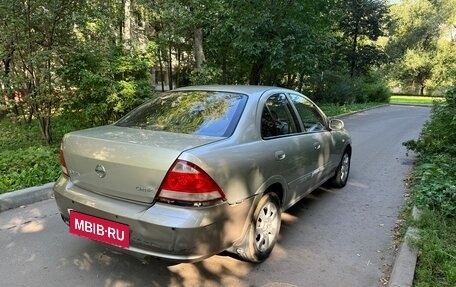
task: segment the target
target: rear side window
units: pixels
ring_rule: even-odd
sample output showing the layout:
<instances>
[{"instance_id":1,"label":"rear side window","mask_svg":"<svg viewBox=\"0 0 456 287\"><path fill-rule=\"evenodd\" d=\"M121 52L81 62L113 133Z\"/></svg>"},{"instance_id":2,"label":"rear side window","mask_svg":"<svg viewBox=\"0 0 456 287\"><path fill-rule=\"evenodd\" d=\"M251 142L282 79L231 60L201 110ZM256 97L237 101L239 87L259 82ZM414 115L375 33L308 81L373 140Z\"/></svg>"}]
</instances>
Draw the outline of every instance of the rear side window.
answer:
<instances>
[{"instance_id":1,"label":"rear side window","mask_svg":"<svg viewBox=\"0 0 456 287\"><path fill-rule=\"evenodd\" d=\"M209 136L228 137L233 133L247 100L247 96L240 94L227 93L223 92L199 91L181 91L166 93L132 111L114 125L119 126L137 128L158 131L164 131L178 133L193 134Z\"/></svg>"},{"instance_id":2,"label":"rear side window","mask_svg":"<svg viewBox=\"0 0 456 287\"><path fill-rule=\"evenodd\" d=\"M297 132L297 128L296 121L291 110L290 104L288 100L284 94L276 94L268 98L262 112L261 125L261 134L263 138L267 138L292 134Z\"/></svg>"}]
</instances>

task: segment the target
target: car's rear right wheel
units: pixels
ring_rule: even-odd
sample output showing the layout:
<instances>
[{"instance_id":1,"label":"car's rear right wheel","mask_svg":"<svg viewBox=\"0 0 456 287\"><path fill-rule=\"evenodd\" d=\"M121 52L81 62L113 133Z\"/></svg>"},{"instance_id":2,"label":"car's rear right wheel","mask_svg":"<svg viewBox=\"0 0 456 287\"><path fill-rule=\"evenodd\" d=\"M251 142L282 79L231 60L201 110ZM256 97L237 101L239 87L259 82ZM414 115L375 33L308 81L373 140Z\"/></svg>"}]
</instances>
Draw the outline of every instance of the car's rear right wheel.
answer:
<instances>
[{"instance_id":1,"label":"car's rear right wheel","mask_svg":"<svg viewBox=\"0 0 456 287\"><path fill-rule=\"evenodd\" d=\"M243 244L240 249L239 255L245 260L252 262L260 262L266 259L270 254L278 238L281 222L281 208L279 199L275 193L267 193L262 196L256 208L245 239Z\"/></svg>"}]
</instances>

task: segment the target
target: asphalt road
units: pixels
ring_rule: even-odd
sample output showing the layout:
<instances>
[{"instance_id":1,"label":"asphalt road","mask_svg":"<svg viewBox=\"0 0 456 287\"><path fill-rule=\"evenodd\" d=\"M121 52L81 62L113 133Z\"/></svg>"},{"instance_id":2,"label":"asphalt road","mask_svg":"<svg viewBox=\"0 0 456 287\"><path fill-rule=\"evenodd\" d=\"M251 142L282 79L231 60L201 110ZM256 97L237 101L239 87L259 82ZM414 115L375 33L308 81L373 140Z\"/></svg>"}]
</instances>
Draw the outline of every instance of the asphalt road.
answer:
<instances>
[{"instance_id":1,"label":"asphalt road","mask_svg":"<svg viewBox=\"0 0 456 287\"><path fill-rule=\"evenodd\" d=\"M316 191L283 214L281 236L270 258L264 263L257 265L239 261L224 253L195 264L177 264L156 260L146 263L127 255L112 250L101 244L70 235L66 226L61 220L53 200L48 200L0 213L0 286L203 286L289 287L294 286L381 286L380 279L390 274L384 270L393 263L392 232L401 206L404 200L404 180L411 167L413 157L407 157L401 142L417 137L424 121L428 118L430 109L423 107L392 106L372 110L353 115L344 120L353 137L353 152L351 173L347 186L340 190L323 188Z\"/></svg>"}]
</instances>

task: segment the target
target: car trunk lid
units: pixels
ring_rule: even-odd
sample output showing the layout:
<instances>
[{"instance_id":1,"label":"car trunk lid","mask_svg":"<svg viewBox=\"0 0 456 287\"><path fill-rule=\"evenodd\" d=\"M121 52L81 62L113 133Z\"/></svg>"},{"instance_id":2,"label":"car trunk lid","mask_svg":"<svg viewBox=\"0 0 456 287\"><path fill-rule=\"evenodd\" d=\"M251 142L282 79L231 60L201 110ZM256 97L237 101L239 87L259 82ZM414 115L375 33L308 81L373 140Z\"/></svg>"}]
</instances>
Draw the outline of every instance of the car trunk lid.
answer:
<instances>
[{"instance_id":1,"label":"car trunk lid","mask_svg":"<svg viewBox=\"0 0 456 287\"><path fill-rule=\"evenodd\" d=\"M193 135L171 133L113 126L104 126L71 133L65 136L62 147L66 165L72 182L77 186L98 193L120 198L147 203L152 203L161 183L169 169L183 151L210 143L222 139L218 137L212 137Z\"/></svg>"}]
</instances>

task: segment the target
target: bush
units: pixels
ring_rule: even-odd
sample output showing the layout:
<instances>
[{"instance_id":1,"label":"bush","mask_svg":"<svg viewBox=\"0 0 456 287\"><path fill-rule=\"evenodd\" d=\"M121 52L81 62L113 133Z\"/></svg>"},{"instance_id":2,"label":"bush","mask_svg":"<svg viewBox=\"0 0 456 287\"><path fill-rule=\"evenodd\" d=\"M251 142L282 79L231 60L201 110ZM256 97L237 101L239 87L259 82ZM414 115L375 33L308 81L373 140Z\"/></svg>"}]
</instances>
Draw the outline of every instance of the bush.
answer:
<instances>
[{"instance_id":1,"label":"bush","mask_svg":"<svg viewBox=\"0 0 456 287\"><path fill-rule=\"evenodd\" d=\"M67 87L63 103L63 110L84 123L84 127L89 125L94 126L106 124L113 122L155 94L151 82L150 69L153 65L153 56L139 50L125 51L120 46L114 46L109 49L102 47L95 49L88 47L82 47L68 54L65 67L58 71Z\"/></svg>"},{"instance_id":2,"label":"bush","mask_svg":"<svg viewBox=\"0 0 456 287\"><path fill-rule=\"evenodd\" d=\"M415 179L417 182L414 192L414 202L417 206L428 209L435 210L447 217L456 217L456 163L455 158L447 154L433 154L423 156L416 168L415 173Z\"/></svg>"},{"instance_id":3,"label":"bush","mask_svg":"<svg viewBox=\"0 0 456 287\"><path fill-rule=\"evenodd\" d=\"M416 224L420 231L420 236L415 243L420 251L420 255L414 281L414 286L424 287L429 286L456 286L456 227L455 223L456 211L456 154L454 144L456 137L455 127L456 123L456 88L446 94L446 104L435 105L430 120L424 127L418 140L404 143L406 147L419 152L419 160L414 171L414 184L411 202L422 210L423 214Z\"/></svg>"},{"instance_id":4,"label":"bush","mask_svg":"<svg viewBox=\"0 0 456 287\"><path fill-rule=\"evenodd\" d=\"M356 78L352 78L346 74L331 71L327 71L319 76L311 77L309 80L311 84L309 94L318 102L334 103L339 105L355 103L365 103L369 102L388 103L391 93L385 81L381 80L383 77L376 72L372 72L368 75Z\"/></svg>"},{"instance_id":5,"label":"bush","mask_svg":"<svg viewBox=\"0 0 456 287\"><path fill-rule=\"evenodd\" d=\"M47 183L56 180L60 172L59 163L59 147L60 141L64 134L71 131L84 128L82 124L74 118L66 118L62 116L52 118L53 123L52 132L56 140L54 145L48 146L42 146L43 142L40 136L40 132L37 124L33 121L30 125L24 124L18 124L6 119L0 121L0 193L12 191L23 188Z\"/></svg>"},{"instance_id":6,"label":"bush","mask_svg":"<svg viewBox=\"0 0 456 287\"><path fill-rule=\"evenodd\" d=\"M38 185L56 180L60 172L57 148L41 147L30 147L19 150L8 150L0 152L0 193L11 191L27 187Z\"/></svg>"},{"instance_id":7,"label":"bush","mask_svg":"<svg viewBox=\"0 0 456 287\"><path fill-rule=\"evenodd\" d=\"M309 95L314 101L321 103L332 103L340 105L354 103L360 91L355 83L348 75L332 71L325 71L319 75L315 75L309 79L309 85L308 90L304 92Z\"/></svg>"},{"instance_id":8,"label":"bush","mask_svg":"<svg viewBox=\"0 0 456 287\"><path fill-rule=\"evenodd\" d=\"M456 156L456 147L454 143L456 143L456 88L453 88L446 93L445 98L445 104L437 103L434 105L430 120L425 124L418 141L413 140L403 143L407 148L423 154L437 154L446 153L454 157Z\"/></svg>"},{"instance_id":9,"label":"bush","mask_svg":"<svg viewBox=\"0 0 456 287\"><path fill-rule=\"evenodd\" d=\"M375 102L388 103L389 101L391 96L391 92L386 83L382 82L364 82L362 88L362 93L364 96L367 102Z\"/></svg>"},{"instance_id":10,"label":"bush","mask_svg":"<svg viewBox=\"0 0 456 287\"><path fill-rule=\"evenodd\" d=\"M190 77L190 81L192 85L199 85L216 84L219 80L221 76L221 72L219 69L205 65L199 69L195 69L191 72Z\"/></svg>"},{"instance_id":11,"label":"bush","mask_svg":"<svg viewBox=\"0 0 456 287\"><path fill-rule=\"evenodd\" d=\"M414 194L414 201L419 207L423 207L438 211L446 216L451 217L456 216L456 148L454 144L456 141L456 89L452 89L446 95L446 104L435 104L432 112L431 119L425 125L418 140L413 140L403 143L404 146L419 153L420 159L415 172L415 179L417 183Z\"/></svg>"}]
</instances>

